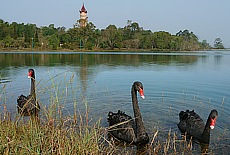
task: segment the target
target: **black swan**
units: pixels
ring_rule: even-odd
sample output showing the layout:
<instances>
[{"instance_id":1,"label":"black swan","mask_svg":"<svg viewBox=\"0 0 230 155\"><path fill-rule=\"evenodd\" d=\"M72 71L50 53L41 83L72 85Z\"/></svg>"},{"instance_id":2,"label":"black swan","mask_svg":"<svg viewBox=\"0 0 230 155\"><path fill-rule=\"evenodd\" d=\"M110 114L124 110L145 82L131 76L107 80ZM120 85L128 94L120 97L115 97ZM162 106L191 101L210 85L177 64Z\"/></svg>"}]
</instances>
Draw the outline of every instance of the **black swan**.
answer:
<instances>
[{"instance_id":1,"label":"black swan","mask_svg":"<svg viewBox=\"0 0 230 155\"><path fill-rule=\"evenodd\" d=\"M17 99L17 105L18 113L23 116L38 116L38 114L40 110L40 106L37 101L36 99L35 84L35 71L33 69L29 69L28 72L28 78L32 79L31 80L31 84L30 95L27 96L23 95L19 96Z\"/></svg>"},{"instance_id":2,"label":"black swan","mask_svg":"<svg viewBox=\"0 0 230 155\"><path fill-rule=\"evenodd\" d=\"M186 135L191 136L195 139L193 140L198 140L200 143L205 144L209 144L210 138L210 129L214 129L214 128L218 114L217 109L216 111L215 109L211 111L208 117L206 124L205 125L202 119L201 119L199 115L194 112L194 110L191 111L187 110L185 112L183 111L182 110L179 114L180 123L179 121L178 127L182 134L188 134Z\"/></svg>"},{"instance_id":3,"label":"black swan","mask_svg":"<svg viewBox=\"0 0 230 155\"><path fill-rule=\"evenodd\" d=\"M141 146L146 145L149 141L149 137L145 130L144 123L143 124L141 113L138 105L137 94L137 90L143 99L146 97L144 97L143 86L141 82L137 81L133 83L131 90L132 100L134 115L134 119L123 112L119 110L118 111L117 113L109 112L108 115L108 122L110 127L109 130L109 135L114 137L119 140L123 142L125 142L139 146Z\"/></svg>"}]
</instances>

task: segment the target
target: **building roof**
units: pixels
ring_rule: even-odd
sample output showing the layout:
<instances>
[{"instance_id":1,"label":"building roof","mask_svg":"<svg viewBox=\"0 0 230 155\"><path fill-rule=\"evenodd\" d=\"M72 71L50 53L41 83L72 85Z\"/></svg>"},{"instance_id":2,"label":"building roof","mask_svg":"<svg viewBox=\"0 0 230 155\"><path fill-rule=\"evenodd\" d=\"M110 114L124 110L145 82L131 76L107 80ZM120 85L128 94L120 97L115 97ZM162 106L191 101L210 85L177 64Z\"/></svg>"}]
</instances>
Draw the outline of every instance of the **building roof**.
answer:
<instances>
[{"instance_id":1,"label":"building roof","mask_svg":"<svg viewBox=\"0 0 230 155\"><path fill-rule=\"evenodd\" d=\"M80 11L79 10L80 13L84 12L87 13L87 11L84 6L84 2L83 5Z\"/></svg>"}]
</instances>

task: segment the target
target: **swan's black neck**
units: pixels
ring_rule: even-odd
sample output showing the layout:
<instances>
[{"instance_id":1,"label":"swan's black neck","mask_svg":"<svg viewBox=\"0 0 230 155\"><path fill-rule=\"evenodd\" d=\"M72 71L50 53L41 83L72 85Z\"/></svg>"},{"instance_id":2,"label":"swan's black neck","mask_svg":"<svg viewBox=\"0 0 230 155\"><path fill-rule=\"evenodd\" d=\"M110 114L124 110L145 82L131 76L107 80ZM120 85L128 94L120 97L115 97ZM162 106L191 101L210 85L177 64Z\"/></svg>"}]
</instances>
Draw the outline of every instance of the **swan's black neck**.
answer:
<instances>
[{"instance_id":1,"label":"swan's black neck","mask_svg":"<svg viewBox=\"0 0 230 155\"><path fill-rule=\"evenodd\" d=\"M210 140L210 116L209 116L205 125L205 127L201 137L201 140L199 140L203 143L208 144Z\"/></svg>"},{"instance_id":2,"label":"swan's black neck","mask_svg":"<svg viewBox=\"0 0 230 155\"><path fill-rule=\"evenodd\" d=\"M137 96L137 91L134 87L134 86L133 84L131 91L132 97L132 101L134 114L135 120L136 130L135 132L137 144L140 143L142 143L144 137L145 140L147 138L148 139L147 133L146 133L143 121L142 122L142 118L140 110L138 103Z\"/></svg>"},{"instance_id":3,"label":"swan's black neck","mask_svg":"<svg viewBox=\"0 0 230 155\"><path fill-rule=\"evenodd\" d=\"M35 86L35 76L34 76L32 77L31 78L31 84L30 95L33 96L34 99L36 99Z\"/></svg>"}]
</instances>

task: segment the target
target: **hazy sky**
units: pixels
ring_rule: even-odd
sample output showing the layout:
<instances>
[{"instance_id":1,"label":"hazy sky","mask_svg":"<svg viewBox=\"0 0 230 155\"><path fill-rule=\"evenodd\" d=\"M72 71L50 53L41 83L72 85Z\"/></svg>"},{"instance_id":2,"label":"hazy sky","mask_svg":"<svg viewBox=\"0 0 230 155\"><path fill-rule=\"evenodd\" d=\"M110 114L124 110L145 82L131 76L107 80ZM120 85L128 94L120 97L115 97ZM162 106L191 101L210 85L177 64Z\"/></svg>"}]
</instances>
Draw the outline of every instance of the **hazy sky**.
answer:
<instances>
[{"instance_id":1,"label":"hazy sky","mask_svg":"<svg viewBox=\"0 0 230 155\"><path fill-rule=\"evenodd\" d=\"M166 31L172 34L176 34L179 30L183 30L187 29L197 35L200 41L206 39L209 44L213 46L214 41L217 37L221 38L225 47L230 47L230 0L139 0L141 1L135 0L35 0L1 0L0 7L0 18L7 22L28 23L35 24L39 27L42 26L47 26L50 24L54 24L56 28L63 26L67 28L72 28L74 23L79 19L79 11L84 3L88 13L88 19L99 29L103 29L112 24L116 25L118 27L123 27L127 24L127 20L131 20L138 23L140 27L142 27L146 30L151 30L152 32L159 31Z\"/></svg>"}]
</instances>

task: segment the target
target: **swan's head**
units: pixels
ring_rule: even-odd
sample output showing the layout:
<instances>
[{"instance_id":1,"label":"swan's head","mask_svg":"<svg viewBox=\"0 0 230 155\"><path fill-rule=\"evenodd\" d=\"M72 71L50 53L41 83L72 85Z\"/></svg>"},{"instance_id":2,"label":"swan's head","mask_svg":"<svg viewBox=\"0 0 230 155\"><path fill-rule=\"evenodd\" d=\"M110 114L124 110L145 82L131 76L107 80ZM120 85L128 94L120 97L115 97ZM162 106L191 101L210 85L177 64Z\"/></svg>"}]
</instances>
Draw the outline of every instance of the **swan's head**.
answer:
<instances>
[{"instance_id":1,"label":"swan's head","mask_svg":"<svg viewBox=\"0 0 230 155\"><path fill-rule=\"evenodd\" d=\"M35 73L33 69L29 69L28 72L28 78L35 78Z\"/></svg>"},{"instance_id":2,"label":"swan's head","mask_svg":"<svg viewBox=\"0 0 230 155\"><path fill-rule=\"evenodd\" d=\"M218 116L218 114L217 110L213 109L215 110L212 110L209 116L210 122L210 128L213 129L214 129L215 123L216 125L216 120Z\"/></svg>"},{"instance_id":3,"label":"swan's head","mask_svg":"<svg viewBox=\"0 0 230 155\"><path fill-rule=\"evenodd\" d=\"M135 81L133 85L135 90L138 91L142 99L145 99L144 93L143 84L141 82L137 81L136 82Z\"/></svg>"}]
</instances>

